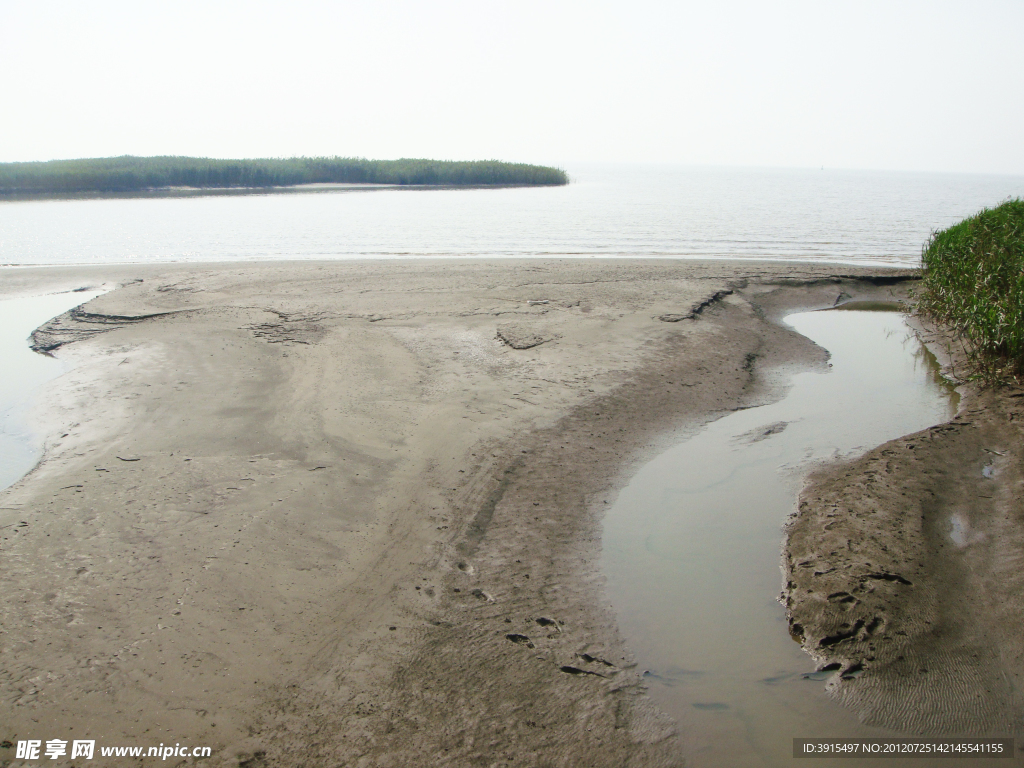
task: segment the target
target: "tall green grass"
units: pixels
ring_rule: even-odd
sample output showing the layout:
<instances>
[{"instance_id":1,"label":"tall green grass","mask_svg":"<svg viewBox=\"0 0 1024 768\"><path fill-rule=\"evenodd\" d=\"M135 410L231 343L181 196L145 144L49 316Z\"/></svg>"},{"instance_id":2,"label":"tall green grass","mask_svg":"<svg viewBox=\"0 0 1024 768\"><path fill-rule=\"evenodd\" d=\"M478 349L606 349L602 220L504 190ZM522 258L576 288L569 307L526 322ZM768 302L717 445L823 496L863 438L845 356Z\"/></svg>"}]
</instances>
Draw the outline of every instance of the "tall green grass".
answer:
<instances>
[{"instance_id":1,"label":"tall green grass","mask_svg":"<svg viewBox=\"0 0 1024 768\"><path fill-rule=\"evenodd\" d=\"M923 292L919 306L927 314L951 326L962 341L979 377L992 380L1021 377L1024 373L1024 200L1016 199L983 211L949 228L933 234L923 250Z\"/></svg>"},{"instance_id":2,"label":"tall green grass","mask_svg":"<svg viewBox=\"0 0 1024 768\"><path fill-rule=\"evenodd\" d=\"M269 158L236 160L170 156L160 157L123 157L12 163L0 163L0 196L27 195L51 196L93 192L114 193L171 187L215 188L287 186L314 183L367 183L409 185L476 186L485 185L561 185L569 182L565 171L551 167L495 161L439 161L423 159L404 159L388 161L332 157Z\"/></svg>"}]
</instances>

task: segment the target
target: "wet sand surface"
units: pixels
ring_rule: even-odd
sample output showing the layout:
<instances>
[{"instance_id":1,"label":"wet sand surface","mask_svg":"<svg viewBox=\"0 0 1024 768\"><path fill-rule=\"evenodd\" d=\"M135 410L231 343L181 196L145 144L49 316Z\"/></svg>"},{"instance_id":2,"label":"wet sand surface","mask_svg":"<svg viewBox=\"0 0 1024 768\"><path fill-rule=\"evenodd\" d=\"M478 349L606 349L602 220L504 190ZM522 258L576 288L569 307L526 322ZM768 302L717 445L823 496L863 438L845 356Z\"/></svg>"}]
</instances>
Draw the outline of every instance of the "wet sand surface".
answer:
<instances>
[{"instance_id":1,"label":"wet sand surface","mask_svg":"<svg viewBox=\"0 0 1024 768\"><path fill-rule=\"evenodd\" d=\"M791 309L825 307L845 298L889 299L905 290L904 273L747 262L579 261L446 261L20 269L4 271L0 292L10 297L110 283L122 285L36 333L34 342L75 366L43 390L36 416L48 436L43 463L0 497L0 591L0 739L96 738L102 744L186 743L213 747L212 765L683 765L688 722L675 722L653 706L604 596L599 564L601 511L642 462L724 412L777 399L786 383L781 371L823 364L824 352L776 320ZM988 431L1003 435L988 481L1012 496L1016 464L1009 427L992 414ZM977 590L1013 571L1020 535L1000 537L1002 571L977 573ZM988 595L986 626L1003 626L1010 650L1016 613ZM881 705L885 691L873 698L836 695L882 719L904 716ZM921 483L935 474L907 466L902 482ZM1003 654L975 663L993 676ZM894 682L868 669L856 683ZM971 533L984 530L971 508L964 512ZM820 550L811 528L798 545ZM985 401L969 401L986 414L1003 413ZM854 469L822 474L838 482ZM905 507L888 498L893 519ZM817 625L804 619L809 643Z\"/></svg>"}]
</instances>

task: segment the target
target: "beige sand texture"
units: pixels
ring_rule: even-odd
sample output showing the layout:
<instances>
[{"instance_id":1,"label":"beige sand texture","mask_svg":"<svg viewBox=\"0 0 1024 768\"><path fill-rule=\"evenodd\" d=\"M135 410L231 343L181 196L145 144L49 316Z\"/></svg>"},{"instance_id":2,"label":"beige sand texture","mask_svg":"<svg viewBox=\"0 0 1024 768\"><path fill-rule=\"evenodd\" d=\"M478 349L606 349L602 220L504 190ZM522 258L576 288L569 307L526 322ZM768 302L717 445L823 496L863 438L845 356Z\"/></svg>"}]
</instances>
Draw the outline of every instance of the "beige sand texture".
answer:
<instances>
[{"instance_id":1,"label":"beige sand texture","mask_svg":"<svg viewBox=\"0 0 1024 768\"><path fill-rule=\"evenodd\" d=\"M902 290L907 273L821 266L735 262L589 260L484 262L454 261L138 266L8 271L1 288L5 296L105 283L122 286L43 328L33 340L75 365L41 394L37 418L47 437L45 459L0 500L0 738L94 738L103 744L183 743L213 747L210 765L285 766L654 766L682 764L677 728L651 705L605 599L598 565L601 510L644 457L720 414L778 397L785 367L822 364L823 351L775 321L788 309L829 306L842 296L887 297ZM813 490L804 503L820 512L823 494Z\"/></svg>"}]
</instances>

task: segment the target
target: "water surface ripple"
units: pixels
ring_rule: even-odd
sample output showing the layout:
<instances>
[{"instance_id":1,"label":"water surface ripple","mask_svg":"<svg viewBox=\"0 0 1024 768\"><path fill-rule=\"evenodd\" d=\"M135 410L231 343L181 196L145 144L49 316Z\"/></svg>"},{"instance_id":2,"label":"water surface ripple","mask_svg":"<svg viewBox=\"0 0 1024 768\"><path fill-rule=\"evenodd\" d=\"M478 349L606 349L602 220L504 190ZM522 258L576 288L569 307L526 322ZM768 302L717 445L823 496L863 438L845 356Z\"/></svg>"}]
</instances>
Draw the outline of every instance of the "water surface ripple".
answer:
<instances>
[{"instance_id":1,"label":"water surface ripple","mask_svg":"<svg viewBox=\"0 0 1024 768\"><path fill-rule=\"evenodd\" d=\"M565 187L484 189L381 189L233 196L0 202L0 264L78 264L120 262L298 260L361 258L469 257L665 257L777 259L917 266L922 245L930 233L1009 197L1024 195L1024 177L824 170L706 168L662 166L581 166L568 168L574 182Z\"/></svg>"}]
</instances>

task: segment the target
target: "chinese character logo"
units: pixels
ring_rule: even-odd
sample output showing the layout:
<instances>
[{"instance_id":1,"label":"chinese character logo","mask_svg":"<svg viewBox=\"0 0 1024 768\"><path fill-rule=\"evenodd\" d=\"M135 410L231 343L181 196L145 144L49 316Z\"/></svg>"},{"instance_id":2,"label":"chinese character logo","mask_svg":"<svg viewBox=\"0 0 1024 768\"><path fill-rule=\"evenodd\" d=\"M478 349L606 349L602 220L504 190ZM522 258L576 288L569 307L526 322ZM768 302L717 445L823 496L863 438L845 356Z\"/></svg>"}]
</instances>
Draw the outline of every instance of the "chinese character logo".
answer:
<instances>
[{"instance_id":1,"label":"chinese character logo","mask_svg":"<svg viewBox=\"0 0 1024 768\"><path fill-rule=\"evenodd\" d=\"M29 740L25 741L17 741L16 758L21 759L34 760L39 759L40 749L42 743L41 740Z\"/></svg>"},{"instance_id":2,"label":"chinese character logo","mask_svg":"<svg viewBox=\"0 0 1024 768\"><path fill-rule=\"evenodd\" d=\"M46 747L45 756L51 759L55 760L59 757L66 755L67 741L56 739L46 741Z\"/></svg>"},{"instance_id":3,"label":"chinese character logo","mask_svg":"<svg viewBox=\"0 0 1024 768\"><path fill-rule=\"evenodd\" d=\"M71 758L81 757L87 759L93 759L95 744L95 740L74 740L72 744Z\"/></svg>"}]
</instances>

